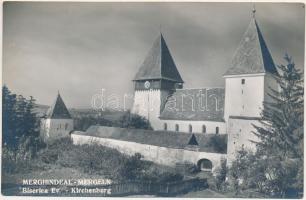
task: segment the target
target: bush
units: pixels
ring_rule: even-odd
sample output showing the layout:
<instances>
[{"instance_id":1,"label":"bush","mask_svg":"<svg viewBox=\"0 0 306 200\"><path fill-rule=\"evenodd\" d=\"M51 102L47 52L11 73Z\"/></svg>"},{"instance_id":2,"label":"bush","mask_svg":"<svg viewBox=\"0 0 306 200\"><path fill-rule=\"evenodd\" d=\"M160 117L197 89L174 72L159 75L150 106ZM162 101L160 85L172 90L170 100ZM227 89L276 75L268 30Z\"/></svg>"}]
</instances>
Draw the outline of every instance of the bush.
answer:
<instances>
[{"instance_id":1,"label":"bush","mask_svg":"<svg viewBox=\"0 0 306 200\"><path fill-rule=\"evenodd\" d=\"M46 143L39 137L29 136L24 136L20 138L19 142L18 149L17 148L18 155L22 157L21 159L30 159L35 158L40 150L45 148L46 147Z\"/></svg>"},{"instance_id":2,"label":"bush","mask_svg":"<svg viewBox=\"0 0 306 200\"><path fill-rule=\"evenodd\" d=\"M134 114L133 115L130 111L126 111L120 118L109 120L104 118L100 116L82 116L84 115L76 116L74 118L74 129L77 130L86 131L89 127L93 125L108 126L125 128L146 129L152 130L152 128L148 120L140 115Z\"/></svg>"},{"instance_id":3,"label":"bush","mask_svg":"<svg viewBox=\"0 0 306 200\"><path fill-rule=\"evenodd\" d=\"M230 189L234 191L237 196L240 192L248 187L248 182L250 177L248 175L248 170L251 166L253 163L249 161L252 159L253 155L252 153L247 151L243 149L237 151L237 155L235 160L233 161L229 170L229 177Z\"/></svg>"},{"instance_id":4,"label":"bush","mask_svg":"<svg viewBox=\"0 0 306 200\"><path fill-rule=\"evenodd\" d=\"M227 166L226 165L226 159L221 159L221 164L215 171L214 182L215 186L218 191L225 191L226 189L226 178L228 170Z\"/></svg>"},{"instance_id":5,"label":"bush","mask_svg":"<svg viewBox=\"0 0 306 200\"><path fill-rule=\"evenodd\" d=\"M119 123L119 127L124 128L128 128L143 129L147 129L152 130L152 128L149 121L145 118L136 114L133 114L129 111L128 111L120 118Z\"/></svg>"},{"instance_id":6,"label":"bush","mask_svg":"<svg viewBox=\"0 0 306 200\"><path fill-rule=\"evenodd\" d=\"M143 157L141 154L137 153L136 154L129 158L125 160L121 169L120 170L120 175L122 179L133 180L141 179L144 175L145 170L147 170L149 166L149 163L147 162L142 161L141 158Z\"/></svg>"},{"instance_id":7,"label":"bush","mask_svg":"<svg viewBox=\"0 0 306 200\"><path fill-rule=\"evenodd\" d=\"M147 161L142 160L143 156L141 154L137 153L136 154L126 159L121 169L120 170L120 177L125 180L142 180L154 182L169 182L178 181L183 179L183 175L172 171L162 171L159 169L157 167L153 162Z\"/></svg>"},{"instance_id":8,"label":"bush","mask_svg":"<svg viewBox=\"0 0 306 200\"><path fill-rule=\"evenodd\" d=\"M158 181L159 182L174 182L183 180L184 176L182 174L170 172L165 172L161 174L160 175Z\"/></svg>"},{"instance_id":9,"label":"bush","mask_svg":"<svg viewBox=\"0 0 306 200\"><path fill-rule=\"evenodd\" d=\"M32 136L24 136L19 139L18 147L14 148L10 148L8 145L7 147L6 145L2 146L2 168L3 172L8 174L19 173L25 173L31 171L29 170L34 170L41 167L39 162L33 162L33 160L37 158L37 155L40 150L45 147L45 143L38 137Z\"/></svg>"},{"instance_id":10,"label":"bush","mask_svg":"<svg viewBox=\"0 0 306 200\"><path fill-rule=\"evenodd\" d=\"M271 197L286 197L292 194L296 196L298 195L299 189L295 188L296 177L299 173L299 168L302 164L299 159L292 159L280 156L268 155L263 155L256 153L249 152L242 149L243 150L239 150L237 155L236 160L233 161L229 171L230 185L232 190L234 190L236 195L242 194L246 194L246 190L254 191L263 194L265 194Z\"/></svg>"},{"instance_id":11,"label":"bush","mask_svg":"<svg viewBox=\"0 0 306 200\"><path fill-rule=\"evenodd\" d=\"M185 163L177 163L176 166L176 171L179 173L189 175L193 175L200 172L201 171L197 165L193 163L187 162L183 162Z\"/></svg>"},{"instance_id":12,"label":"bush","mask_svg":"<svg viewBox=\"0 0 306 200\"><path fill-rule=\"evenodd\" d=\"M70 139L69 138L62 140L57 142L53 140L53 144L49 145L48 149L41 155L41 158L47 163L57 164L63 167L67 167L76 168L80 169L86 173L103 175L109 178L117 178L120 167L126 158L127 157L114 149L108 148L94 143L89 145L90 144L78 145L73 145ZM43 158L49 158L47 160Z\"/></svg>"},{"instance_id":13,"label":"bush","mask_svg":"<svg viewBox=\"0 0 306 200\"><path fill-rule=\"evenodd\" d=\"M108 126L112 126L113 124L114 123L100 116L80 116L78 117L74 117L74 128L75 130L86 131L89 127L93 125Z\"/></svg>"},{"instance_id":14,"label":"bush","mask_svg":"<svg viewBox=\"0 0 306 200\"><path fill-rule=\"evenodd\" d=\"M55 164L59 158L62 153L67 151L73 147L73 145L71 140L68 136L67 138L62 138L54 140L48 141L46 145L48 147L44 149L39 153L38 158L39 159L43 162L49 164Z\"/></svg>"},{"instance_id":15,"label":"bush","mask_svg":"<svg viewBox=\"0 0 306 200\"><path fill-rule=\"evenodd\" d=\"M162 182L178 181L183 179L183 175L174 172L164 167L157 165L150 161L142 160L142 155L138 153L132 156L128 156L119 152L118 150L102 146L96 143L80 145L73 145L73 144L70 138L59 138L61 139L53 140L48 142L45 149L43 149L37 154L37 158L34 159L29 156L24 156L23 151L16 152L3 147L2 166L2 170L7 173L28 172L37 169L44 169L49 166L56 165L82 170L85 173L101 175L114 181L121 181L132 180Z\"/></svg>"}]
</instances>

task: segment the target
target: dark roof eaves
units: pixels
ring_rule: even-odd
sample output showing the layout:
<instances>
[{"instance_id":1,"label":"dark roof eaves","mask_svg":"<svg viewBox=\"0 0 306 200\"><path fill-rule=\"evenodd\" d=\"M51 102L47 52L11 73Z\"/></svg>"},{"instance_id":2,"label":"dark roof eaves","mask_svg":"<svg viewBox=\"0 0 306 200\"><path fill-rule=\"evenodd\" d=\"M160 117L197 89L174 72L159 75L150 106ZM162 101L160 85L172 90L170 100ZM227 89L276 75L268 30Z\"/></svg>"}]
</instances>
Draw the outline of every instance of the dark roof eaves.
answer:
<instances>
[{"instance_id":1,"label":"dark roof eaves","mask_svg":"<svg viewBox=\"0 0 306 200\"><path fill-rule=\"evenodd\" d=\"M243 75L253 75L257 74L260 75L268 72L264 71L261 71L263 72L255 72L241 73L227 73L227 71L224 75L223 73L223 77L230 76L235 76L238 75L236 76Z\"/></svg>"},{"instance_id":2,"label":"dark roof eaves","mask_svg":"<svg viewBox=\"0 0 306 200\"><path fill-rule=\"evenodd\" d=\"M135 79L131 80L133 81L137 81L152 80L166 80L178 83L184 83L184 82L183 80L179 81L175 79L164 77L160 76L162 77L153 77L145 78L147 77Z\"/></svg>"},{"instance_id":3,"label":"dark roof eaves","mask_svg":"<svg viewBox=\"0 0 306 200\"><path fill-rule=\"evenodd\" d=\"M249 120L261 120L262 118L261 117L257 117L243 116L229 116L230 119L234 119Z\"/></svg>"}]
</instances>

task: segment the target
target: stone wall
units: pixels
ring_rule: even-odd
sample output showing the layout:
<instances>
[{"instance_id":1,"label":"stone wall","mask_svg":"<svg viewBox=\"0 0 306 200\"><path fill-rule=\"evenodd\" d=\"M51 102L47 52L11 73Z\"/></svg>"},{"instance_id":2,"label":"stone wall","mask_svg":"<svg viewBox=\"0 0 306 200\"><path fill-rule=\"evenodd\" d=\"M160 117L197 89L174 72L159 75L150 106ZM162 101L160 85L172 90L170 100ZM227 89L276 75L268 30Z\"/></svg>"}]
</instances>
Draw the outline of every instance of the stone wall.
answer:
<instances>
[{"instance_id":1,"label":"stone wall","mask_svg":"<svg viewBox=\"0 0 306 200\"><path fill-rule=\"evenodd\" d=\"M255 151L256 149L256 145L251 141L259 141L258 137L254 134L251 132L255 131L253 124L258 126L260 125L257 119L235 119L229 118L228 125L228 141L227 146L228 164L230 165L233 160L235 158L237 151L243 148L247 150Z\"/></svg>"},{"instance_id":2,"label":"stone wall","mask_svg":"<svg viewBox=\"0 0 306 200\"><path fill-rule=\"evenodd\" d=\"M134 101L133 106L131 112L135 114L137 114L149 120L151 125L154 130L156 130L156 127L159 127L161 123L159 118L161 110L162 109L169 94L169 92L164 90L154 89L150 89L152 90L136 90L134 96Z\"/></svg>"},{"instance_id":3,"label":"stone wall","mask_svg":"<svg viewBox=\"0 0 306 200\"><path fill-rule=\"evenodd\" d=\"M73 129L73 120L71 119L42 119L41 122L40 136L46 141L47 140L60 138L69 136L69 134Z\"/></svg>"},{"instance_id":4,"label":"stone wall","mask_svg":"<svg viewBox=\"0 0 306 200\"><path fill-rule=\"evenodd\" d=\"M225 80L226 89L225 90L225 107L224 120L228 120L229 116L245 116L260 117L261 110L263 106L262 104L264 100L264 88L265 78L264 74L256 74L252 75L247 75L235 76L237 75L231 77L227 76ZM244 83L241 82L244 78Z\"/></svg>"},{"instance_id":5,"label":"stone wall","mask_svg":"<svg viewBox=\"0 0 306 200\"><path fill-rule=\"evenodd\" d=\"M78 145L96 143L107 147L114 148L123 153L128 155L132 155L136 153L141 153L144 157L145 160L153 161L154 162L160 164L174 167L177 163L189 162L192 163L197 164L199 160L203 159L207 159L211 161L213 165L213 170L220 165L221 159L226 159L226 154L210 153L193 151L189 150L169 148L143 144L127 141L118 140L105 138L100 138L91 136L83 135L78 135L77 132L70 134L74 144Z\"/></svg>"}]
</instances>

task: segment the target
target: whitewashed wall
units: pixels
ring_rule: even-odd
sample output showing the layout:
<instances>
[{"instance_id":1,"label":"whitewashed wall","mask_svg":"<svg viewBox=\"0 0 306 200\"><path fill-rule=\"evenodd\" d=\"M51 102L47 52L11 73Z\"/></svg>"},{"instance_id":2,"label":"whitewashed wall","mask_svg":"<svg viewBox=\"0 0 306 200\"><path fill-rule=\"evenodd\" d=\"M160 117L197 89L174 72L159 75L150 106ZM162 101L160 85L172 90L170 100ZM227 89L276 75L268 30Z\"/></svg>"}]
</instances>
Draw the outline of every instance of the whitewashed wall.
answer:
<instances>
[{"instance_id":1,"label":"whitewashed wall","mask_svg":"<svg viewBox=\"0 0 306 200\"><path fill-rule=\"evenodd\" d=\"M275 89L273 90L278 90L279 92L279 85L275 79L273 78L271 74L267 74L265 77L265 92L264 101L269 102L273 101L271 97L268 95L272 93L270 88Z\"/></svg>"},{"instance_id":2,"label":"whitewashed wall","mask_svg":"<svg viewBox=\"0 0 306 200\"><path fill-rule=\"evenodd\" d=\"M256 145L250 141L258 141L258 137L254 134L251 132L256 131L256 130L253 125L259 126L261 124L256 120L255 120L233 119L229 119L228 124L228 139L227 148L228 164L232 164L231 163L236 156L236 152L242 148L254 151L256 150Z\"/></svg>"},{"instance_id":3,"label":"whitewashed wall","mask_svg":"<svg viewBox=\"0 0 306 200\"><path fill-rule=\"evenodd\" d=\"M225 77L225 115L224 117L227 121L229 116L245 116L260 117L261 110L263 106L264 96L265 84L264 86L265 81L264 80L265 78L264 74L256 74L254 75L243 75L239 76ZM245 79L245 84L242 84L240 80Z\"/></svg>"},{"instance_id":4,"label":"whitewashed wall","mask_svg":"<svg viewBox=\"0 0 306 200\"><path fill-rule=\"evenodd\" d=\"M54 139L62 137L67 137L74 127L73 126L73 120L71 119L43 119L41 122L41 135L44 139L45 140L50 139Z\"/></svg>"},{"instance_id":5,"label":"whitewashed wall","mask_svg":"<svg viewBox=\"0 0 306 200\"><path fill-rule=\"evenodd\" d=\"M74 144L78 145L85 144L89 144L96 143L108 147L116 149L122 153L130 155L134 155L136 153L141 153L144 157L145 161L146 160L152 161L156 163L173 167L177 163L181 163L185 161L197 164L198 161L202 159L207 159L211 161L213 165L213 170L220 165L221 159L226 159L226 154L211 153L191 151L182 149L178 149L162 147L151 145L143 144L127 141L104 138L92 137L94 136L78 135L77 132L70 134Z\"/></svg>"},{"instance_id":6,"label":"whitewashed wall","mask_svg":"<svg viewBox=\"0 0 306 200\"><path fill-rule=\"evenodd\" d=\"M160 125L160 120L159 118L161 109L165 102L169 93L167 91L154 89L155 90L139 90L135 91L134 98L134 103L131 112L139 115L144 117L150 121L151 125L154 129Z\"/></svg>"},{"instance_id":7,"label":"whitewashed wall","mask_svg":"<svg viewBox=\"0 0 306 200\"><path fill-rule=\"evenodd\" d=\"M164 130L164 124L167 123L167 130L170 131L175 131L175 125L178 124L179 126L179 132L184 132L189 133L189 125L192 125L192 132L195 133L202 133L202 126L205 125L206 127L206 133L211 134L216 133L216 127L219 127L219 134L226 134L226 126L225 122L204 121L192 121L174 120L160 120L160 122L158 126L153 128L155 128L155 130Z\"/></svg>"}]
</instances>

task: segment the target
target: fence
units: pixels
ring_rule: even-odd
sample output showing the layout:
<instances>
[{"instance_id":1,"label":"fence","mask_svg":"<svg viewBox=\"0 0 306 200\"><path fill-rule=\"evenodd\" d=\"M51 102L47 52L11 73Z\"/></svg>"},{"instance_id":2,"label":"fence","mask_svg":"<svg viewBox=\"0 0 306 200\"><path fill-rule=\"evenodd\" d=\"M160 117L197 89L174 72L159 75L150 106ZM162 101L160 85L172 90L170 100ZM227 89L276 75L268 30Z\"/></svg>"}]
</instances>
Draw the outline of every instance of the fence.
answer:
<instances>
[{"instance_id":1,"label":"fence","mask_svg":"<svg viewBox=\"0 0 306 200\"><path fill-rule=\"evenodd\" d=\"M190 191L194 191L208 188L208 186L207 179L203 179L195 178L197 179L183 180L183 181L163 183L149 182L132 181L121 183L116 183L109 185L102 186L102 188L107 188L111 189L111 194L105 196L124 196L134 194L148 194L160 196L176 196L174 195L186 193Z\"/></svg>"},{"instance_id":2,"label":"fence","mask_svg":"<svg viewBox=\"0 0 306 200\"><path fill-rule=\"evenodd\" d=\"M163 183L151 182L132 181L120 183L115 183L107 185L93 186L76 186L80 189L85 189L89 190L91 189L110 190L110 194L104 193L78 193L71 192L74 186L68 186L60 187L61 191L60 193L55 193L41 194L37 193L31 194L25 194L21 192L22 185L18 185L14 184L12 186L6 185L2 185L2 194L4 195L13 196L11 195L17 196L21 195L22 196L78 196L114 196L140 195L143 194L161 196L174 196L192 191L195 191L208 188L207 179L203 179L195 178L196 179L183 180L183 181ZM35 189L41 188L42 189L50 189L49 185L34 185L30 188Z\"/></svg>"}]
</instances>

